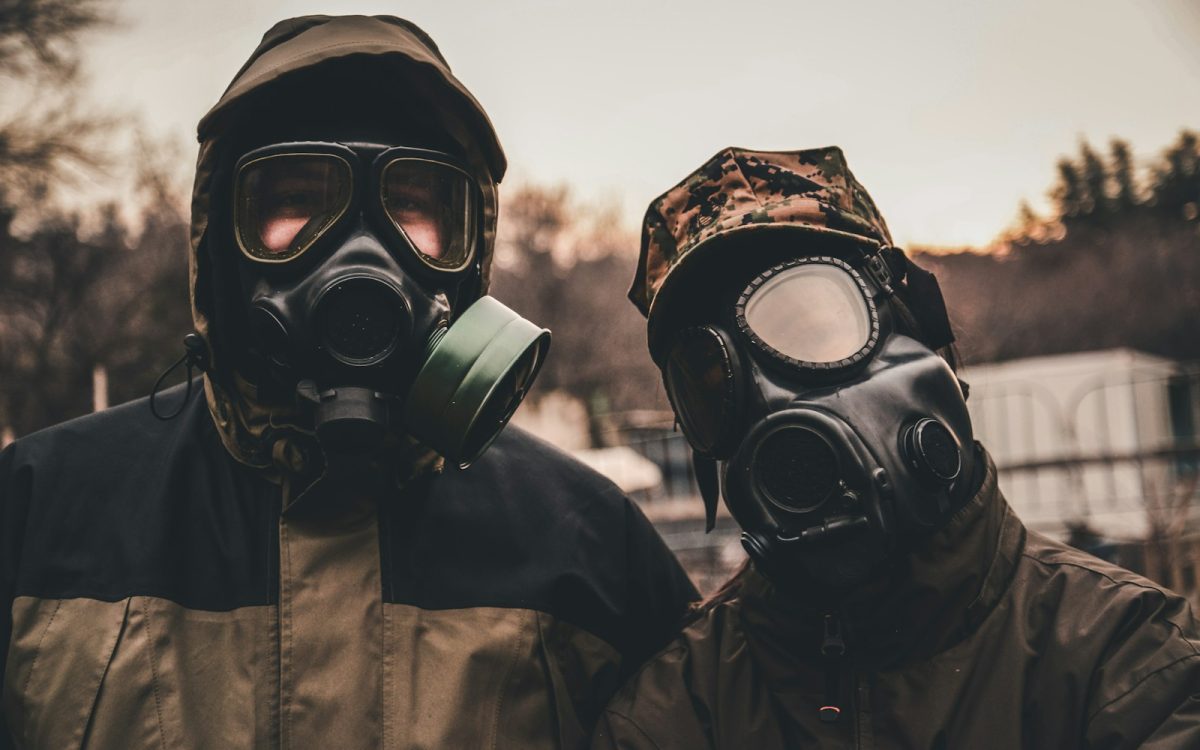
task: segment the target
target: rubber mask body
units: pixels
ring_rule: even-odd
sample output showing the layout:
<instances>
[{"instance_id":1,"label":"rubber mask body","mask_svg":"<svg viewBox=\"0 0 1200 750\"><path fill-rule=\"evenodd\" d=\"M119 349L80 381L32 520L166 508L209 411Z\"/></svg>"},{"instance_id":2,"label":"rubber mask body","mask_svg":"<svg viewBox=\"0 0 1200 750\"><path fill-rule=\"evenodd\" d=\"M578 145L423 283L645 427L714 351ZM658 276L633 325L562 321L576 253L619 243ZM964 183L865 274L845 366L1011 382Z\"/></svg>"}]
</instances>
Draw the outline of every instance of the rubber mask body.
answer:
<instances>
[{"instance_id":1,"label":"rubber mask body","mask_svg":"<svg viewBox=\"0 0 1200 750\"><path fill-rule=\"evenodd\" d=\"M509 418L535 377L548 343L548 334L489 297L475 301L459 299L463 280L478 272L470 245L458 245L455 264L439 268L438 242L475 224L462 208L479 205L465 199L451 212L435 202L420 203L420 184L388 184L389 164L342 172L343 183L353 178L356 192L342 204L321 197L341 193L302 173L282 188L254 193L255 180L243 177L254 161L239 173L237 203L242 285L247 298L252 354L258 359L259 383L274 387L313 413L313 426L326 455L365 453L379 448L388 433L415 437L464 467L487 447ZM290 213L304 216L294 240L273 244L272 226L286 223ZM405 407L433 395L442 399L417 410ZM337 210L308 211L310 205L332 206ZM463 225L451 226L445 217L462 217ZM397 150L371 146L386 156ZM306 144L293 145L303 158Z\"/></svg>"},{"instance_id":2,"label":"rubber mask body","mask_svg":"<svg viewBox=\"0 0 1200 750\"><path fill-rule=\"evenodd\" d=\"M850 381L811 389L751 360L755 412L735 454L721 466L722 491L730 510L745 532L744 545L768 575L778 579L802 578L831 589L845 589L869 580L910 541L933 530L967 499L974 455L971 424L956 376L941 358L910 337L890 335L866 367ZM912 444L920 428L927 444Z\"/></svg>"},{"instance_id":3,"label":"rubber mask body","mask_svg":"<svg viewBox=\"0 0 1200 750\"><path fill-rule=\"evenodd\" d=\"M816 257L787 261L756 276L737 299L698 319L704 324L677 331L663 367L667 390L684 431L698 452L698 476L711 511L718 489L744 532L742 541L760 569L775 580L844 589L866 581L910 542L938 527L967 497L974 455L971 425L958 380L945 362L921 343L895 330L888 277L877 277L836 258Z\"/></svg>"}]
</instances>

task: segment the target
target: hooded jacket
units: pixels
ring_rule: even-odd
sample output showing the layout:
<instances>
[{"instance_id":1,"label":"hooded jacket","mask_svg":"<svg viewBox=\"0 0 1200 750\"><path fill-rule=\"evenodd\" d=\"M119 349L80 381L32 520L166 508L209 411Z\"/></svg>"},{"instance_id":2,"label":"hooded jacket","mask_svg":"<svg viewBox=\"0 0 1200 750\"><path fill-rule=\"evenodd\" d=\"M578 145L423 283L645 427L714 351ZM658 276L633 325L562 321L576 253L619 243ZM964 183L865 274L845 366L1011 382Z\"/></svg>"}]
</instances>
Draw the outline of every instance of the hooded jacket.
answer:
<instances>
[{"instance_id":1,"label":"hooded jacket","mask_svg":"<svg viewBox=\"0 0 1200 750\"><path fill-rule=\"evenodd\" d=\"M222 251L221 238L210 230L225 139L238 130L240 108L267 101L277 81L346 57L379 64L380 77L420 96L467 155L489 198L485 245L491 251L495 190L505 161L482 109L452 75L432 42L418 28L398 19L308 17L276 25L200 127L201 148L193 204L192 298L197 330L209 339L212 357L201 388L168 390L159 398L184 407L177 419L159 422L142 399L24 437L0 453L0 640L4 645L2 746L128 748L387 748L578 747L622 678L668 640L696 591L646 519L610 482L511 426L469 469L460 471L419 448L400 454L402 485L347 481L319 506L289 504L288 488L305 462L296 449L306 430L283 409L256 401L256 391L232 372L215 311L220 278L205 267Z\"/></svg>"},{"instance_id":2,"label":"hooded jacket","mask_svg":"<svg viewBox=\"0 0 1200 750\"><path fill-rule=\"evenodd\" d=\"M999 492L995 468L979 446L976 467L983 467L979 488L935 533L919 539L877 579L834 600L810 590L777 590L749 567L692 618L675 641L649 661L609 704L594 738L593 749L896 748L980 749L1200 748L1200 629L1185 599L1143 578L1025 529ZM650 319L651 352L671 331L680 303L720 291L702 285L750 258L791 257L835 241L875 248L890 242L882 218L837 148L777 153L726 149L651 204L646 216L641 259L630 297ZM949 329L936 285L910 264L893 271L920 333ZM936 292L936 300L921 309L922 298Z\"/></svg>"},{"instance_id":3,"label":"hooded jacket","mask_svg":"<svg viewBox=\"0 0 1200 750\"><path fill-rule=\"evenodd\" d=\"M1004 501L991 464L976 496L883 582L830 610L776 590L750 569L721 597L701 610L671 645L652 658L607 707L593 742L594 750L608 749L797 748L1023 748L1053 750L1139 748L1181 750L1200 746L1200 631L1185 599L1152 582L1026 529ZM838 622L846 653L836 660L821 656L830 613ZM842 709L836 722L823 723L819 709L832 704Z\"/></svg>"}]
</instances>

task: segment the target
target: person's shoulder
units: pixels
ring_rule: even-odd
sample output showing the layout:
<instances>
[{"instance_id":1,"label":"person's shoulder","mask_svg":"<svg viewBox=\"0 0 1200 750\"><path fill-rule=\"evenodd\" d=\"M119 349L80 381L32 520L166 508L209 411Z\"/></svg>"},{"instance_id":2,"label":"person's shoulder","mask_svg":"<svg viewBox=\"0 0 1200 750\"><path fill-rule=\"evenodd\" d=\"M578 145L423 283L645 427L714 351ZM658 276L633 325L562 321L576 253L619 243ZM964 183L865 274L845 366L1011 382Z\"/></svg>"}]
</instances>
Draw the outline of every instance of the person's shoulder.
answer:
<instances>
[{"instance_id":1,"label":"person's shoulder","mask_svg":"<svg viewBox=\"0 0 1200 750\"><path fill-rule=\"evenodd\" d=\"M1034 532L1029 532L1015 586L1031 628L1053 634L1052 646L1077 666L1088 666L1089 671L1101 676L1094 688L1093 701L1113 701L1136 692L1139 687L1157 679L1163 692L1169 683L1200 680L1200 627L1186 598L1138 574Z\"/></svg>"},{"instance_id":2,"label":"person's shoulder","mask_svg":"<svg viewBox=\"0 0 1200 750\"><path fill-rule=\"evenodd\" d=\"M207 411L202 389L193 388L186 406L175 419L165 421L154 417L146 397L54 425L20 438L6 448L0 460L0 489L8 503L36 504L47 522L59 523L54 517L70 517L83 524L110 511L114 502L127 509L133 504L143 510L162 501L161 493L169 491L177 506L181 495L191 493L195 483L189 479L205 467L222 466L227 472L232 461L226 458ZM170 390L163 394L176 409L184 393Z\"/></svg>"},{"instance_id":3,"label":"person's shoulder","mask_svg":"<svg viewBox=\"0 0 1200 750\"><path fill-rule=\"evenodd\" d=\"M753 696L739 696L736 700L723 694L723 688L733 684L749 687L744 681L750 656L739 623L740 605L736 599L708 603L692 613L677 636L642 665L613 697L606 708L604 719L597 731L597 745L604 746L605 741L624 748L620 742L631 742L634 747L690 748L708 746L712 742L708 722L730 709L725 703L736 703L743 698L752 700Z\"/></svg>"},{"instance_id":4,"label":"person's shoulder","mask_svg":"<svg viewBox=\"0 0 1200 750\"><path fill-rule=\"evenodd\" d=\"M644 663L634 674L611 704L632 715L640 708L658 703L675 691L680 695L701 695L711 692L707 683L719 681L721 671L730 668L737 669L739 659L749 657L740 625L740 600L733 599L713 602L698 606L684 621L677 635Z\"/></svg>"},{"instance_id":5,"label":"person's shoulder","mask_svg":"<svg viewBox=\"0 0 1200 750\"><path fill-rule=\"evenodd\" d=\"M599 505L611 510L624 512L630 501L612 481L555 446L517 427L508 425L489 448L467 470L460 472L461 480L490 487L502 487L518 494L543 498L549 501L556 500L578 512L592 512Z\"/></svg>"},{"instance_id":6,"label":"person's shoulder","mask_svg":"<svg viewBox=\"0 0 1200 750\"><path fill-rule=\"evenodd\" d=\"M478 461L506 466L519 463L550 473L562 481L595 485L599 487L616 487L608 479L558 447L537 436L514 425L508 425Z\"/></svg>"},{"instance_id":7,"label":"person's shoulder","mask_svg":"<svg viewBox=\"0 0 1200 750\"><path fill-rule=\"evenodd\" d=\"M203 406L202 389L194 389L186 409L176 420L162 420L155 417L150 408L148 396L52 425L22 437L9 446L15 465L35 467L44 472L81 472L89 476L99 472L126 470L131 461L151 461L176 440L183 427L195 424L195 419L189 419L198 402ZM183 396L183 386L163 391L160 397L174 403Z\"/></svg>"},{"instance_id":8,"label":"person's shoulder","mask_svg":"<svg viewBox=\"0 0 1200 750\"><path fill-rule=\"evenodd\" d=\"M1178 601L1185 609L1188 605L1185 599L1171 590L1132 571L1096 557L1083 551L1033 531L1027 531L1027 537L1022 556L1025 566L1031 569L1054 591L1065 593L1083 590L1094 600L1104 600L1110 605L1117 599L1135 600L1145 598Z\"/></svg>"}]
</instances>

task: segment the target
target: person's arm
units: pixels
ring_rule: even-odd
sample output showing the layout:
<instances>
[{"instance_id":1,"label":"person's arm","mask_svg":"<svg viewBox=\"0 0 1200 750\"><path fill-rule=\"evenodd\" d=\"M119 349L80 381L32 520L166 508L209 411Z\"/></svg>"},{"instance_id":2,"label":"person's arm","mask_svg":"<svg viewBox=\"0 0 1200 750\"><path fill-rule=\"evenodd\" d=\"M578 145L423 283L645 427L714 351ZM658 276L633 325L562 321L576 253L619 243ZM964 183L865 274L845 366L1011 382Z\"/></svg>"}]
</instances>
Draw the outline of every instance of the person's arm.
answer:
<instances>
[{"instance_id":1,"label":"person's arm","mask_svg":"<svg viewBox=\"0 0 1200 750\"><path fill-rule=\"evenodd\" d=\"M1200 628L1185 600L1171 593L1147 589L1125 619L1126 625L1118 633L1108 654L1093 676L1094 703L1086 724L1085 741L1089 750L1200 748Z\"/></svg>"},{"instance_id":2,"label":"person's arm","mask_svg":"<svg viewBox=\"0 0 1200 750\"><path fill-rule=\"evenodd\" d=\"M612 710L606 710L601 716L592 739L591 750L662 750L660 746L632 720L625 716Z\"/></svg>"},{"instance_id":3,"label":"person's arm","mask_svg":"<svg viewBox=\"0 0 1200 750\"><path fill-rule=\"evenodd\" d=\"M22 525L19 509L27 504L29 477L18 476L15 467L16 445L11 445L0 453L0 692L3 691L7 657L12 628L12 606L17 564L20 553L20 530ZM8 750L15 747L4 712L0 711L0 750Z\"/></svg>"},{"instance_id":4,"label":"person's arm","mask_svg":"<svg viewBox=\"0 0 1200 750\"><path fill-rule=\"evenodd\" d=\"M1143 750L1176 750L1184 748L1200 748L1200 652L1184 658L1148 675L1127 692L1105 705L1089 720L1086 731L1087 747L1091 750L1111 750L1139 748Z\"/></svg>"},{"instance_id":5,"label":"person's arm","mask_svg":"<svg viewBox=\"0 0 1200 750\"><path fill-rule=\"evenodd\" d=\"M623 650L622 681L627 678L652 655L663 647L679 632L682 621L700 595L688 575L653 526L633 501L626 499L627 579L630 583L628 611L636 620L636 631L630 634L629 642Z\"/></svg>"}]
</instances>

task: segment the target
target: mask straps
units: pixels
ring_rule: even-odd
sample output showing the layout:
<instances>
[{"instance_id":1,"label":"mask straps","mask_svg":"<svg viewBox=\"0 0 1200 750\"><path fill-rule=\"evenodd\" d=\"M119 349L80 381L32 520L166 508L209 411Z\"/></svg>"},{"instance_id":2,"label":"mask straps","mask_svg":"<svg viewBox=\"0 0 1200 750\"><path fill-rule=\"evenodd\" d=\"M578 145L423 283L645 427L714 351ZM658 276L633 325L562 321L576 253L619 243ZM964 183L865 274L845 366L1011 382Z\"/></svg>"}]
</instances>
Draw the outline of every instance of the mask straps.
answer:
<instances>
[{"instance_id":1,"label":"mask straps","mask_svg":"<svg viewBox=\"0 0 1200 750\"><path fill-rule=\"evenodd\" d=\"M875 257L882 257L896 282L903 281L903 300L919 325L925 345L935 351L948 346L955 341L940 286L935 275L917 265L899 248L892 246L883 246Z\"/></svg>"},{"instance_id":2,"label":"mask straps","mask_svg":"<svg viewBox=\"0 0 1200 750\"><path fill-rule=\"evenodd\" d=\"M706 533L710 532L715 526L720 491L717 465L715 460L700 454L693 450L693 467L698 487L705 506Z\"/></svg>"},{"instance_id":3,"label":"mask straps","mask_svg":"<svg viewBox=\"0 0 1200 750\"><path fill-rule=\"evenodd\" d=\"M151 410L155 417L163 421L169 421L179 416L189 401L192 393L194 369L203 373L207 371L209 361L207 344L198 333L192 332L184 337L185 354L160 375L155 383L150 395L149 404ZM184 397L178 409L167 415L160 414L156 405L156 399L166 378L177 368L182 364L186 364L186 388Z\"/></svg>"}]
</instances>

